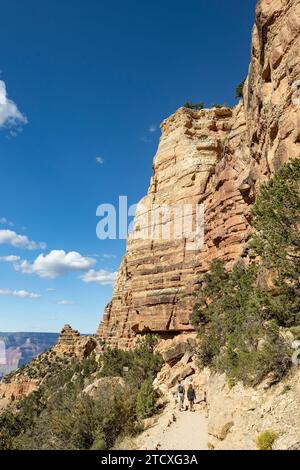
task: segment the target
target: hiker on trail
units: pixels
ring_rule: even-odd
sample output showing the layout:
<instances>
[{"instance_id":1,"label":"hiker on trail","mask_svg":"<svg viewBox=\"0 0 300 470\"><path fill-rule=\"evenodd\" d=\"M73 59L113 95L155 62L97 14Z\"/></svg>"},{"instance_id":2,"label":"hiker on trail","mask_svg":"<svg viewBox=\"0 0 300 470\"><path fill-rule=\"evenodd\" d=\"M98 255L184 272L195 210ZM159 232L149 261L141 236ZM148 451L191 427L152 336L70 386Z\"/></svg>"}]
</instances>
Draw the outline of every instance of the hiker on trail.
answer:
<instances>
[{"instance_id":1,"label":"hiker on trail","mask_svg":"<svg viewBox=\"0 0 300 470\"><path fill-rule=\"evenodd\" d=\"M188 387L187 394L187 399L188 397L190 411L195 411L194 408L194 404L196 397L195 388L194 390L193 386L191 382Z\"/></svg>"},{"instance_id":2,"label":"hiker on trail","mask_svg":"<svg viewBox=\"0 0 300 470\"><path fill-rule=\"evenodd\" d=\"M184 385L183 385L181 380L179 378L177 386L177 397L179 405L179 411L183 411L184 407L183 408L185 394L185 390Z\"/></svg>"}]
</instances>

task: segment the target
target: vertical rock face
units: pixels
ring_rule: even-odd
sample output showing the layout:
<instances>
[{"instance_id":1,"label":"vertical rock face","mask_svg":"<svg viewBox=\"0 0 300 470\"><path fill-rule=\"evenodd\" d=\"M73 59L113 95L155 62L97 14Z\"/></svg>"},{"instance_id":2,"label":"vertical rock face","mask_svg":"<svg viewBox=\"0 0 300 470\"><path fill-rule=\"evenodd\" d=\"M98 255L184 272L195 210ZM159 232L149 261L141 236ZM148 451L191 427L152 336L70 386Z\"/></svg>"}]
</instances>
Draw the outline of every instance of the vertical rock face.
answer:
<instances>
[{"instance_id":1,"label":"vertical rock face","mask_svg":"<svg viewBox=\"0 0 300 470\"><path fill-rule=\"evenodd\" d=\"M223 107L196 111L183 107L161 124L162 134L153 165L153 173L148 193L138 205L133 231L128 238L126 254L120 267L111 303L107 306L97 334L108 341L123 347L129 346L136 334L152 331L167 336L192 329L189 319L200 274L208 270L211 261L216 258L223 259L229 269L240 256L246 253L246 242L251 231L251 208L260 184L271 176L288 158L300 157L300 77L299 56L300 0L261 0L257 6L256 23L253 30L251 66L244 88L244 100L233 109ZM196 242L199 238L199 233L193 229L177 239L174 235L178 227L182 226L184 210L190 212L195 220L196 206L203 203L204 213L204 236L200 249ZM168 208L167 213L157 216L155 210L156 206Z\"/></svg>"},{"instance_id":2,"label":"vertical rock face","mask_svg":"<svg viewBox=\"0 0 300 470\"><path fill-rule=\"evenodd\" d=\"M206 193L217 163L221 158L224 146L224 140L229 131L232 117L232 110L228 108L195 111L181 107L176 113L162 123L162 135L153 166L153 174L148 193L138 205L133 231L128 238L126 255L122 261L111 304L107 308L101 325L98 332L99 336L118 338L119 345L126 346L127 340L136 334L148 331L166 332L187 330L191 329L189 318L191 303L191 295L194 289L195 273L195 265L202 252L194 249L195 235L188 233L184 236L175 237L175 230L182 226L184 209L195 214L196 206L202 199ZM166 208L165 216L157 217L155 213L155 207ZM151 223L153 232L149 233Z\"/></svg>"},{"instance_id":3,"label":"vertical rock face","mask_svg":"<svg viewBox=\"0 0 300 470\"><path fill-rule=\"evenodd\" d=\"M280 166L290 158L299 158L300 126L300 63L299 59L300 43L300 0L262 0L257 4L256 15L256 23L253 29L252 40L252 57L248 79L245 89L245 115L247 123L252 166L256 169L252 172L258 183L267 178L272 173L277 171Z\"/></svg>"}]
</instances>

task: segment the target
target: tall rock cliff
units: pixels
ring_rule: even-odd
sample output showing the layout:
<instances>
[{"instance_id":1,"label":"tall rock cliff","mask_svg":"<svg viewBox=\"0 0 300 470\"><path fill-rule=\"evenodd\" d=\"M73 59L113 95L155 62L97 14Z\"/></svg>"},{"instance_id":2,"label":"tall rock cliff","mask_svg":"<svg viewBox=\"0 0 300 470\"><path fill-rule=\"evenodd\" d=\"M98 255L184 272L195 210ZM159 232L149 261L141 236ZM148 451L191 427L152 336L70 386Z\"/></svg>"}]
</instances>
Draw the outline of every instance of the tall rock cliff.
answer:
<instances>
[{"instance_id":1,"label":"tall rock cliff","mask_svg":"<svg viewBox=\"0 0 300 470\"><path fill-rule=\"evenodd\" d=\"M300 0L259 0L256 10L256 21L252 36L251 62L242 100L235 108L219 108L196 110L181 108L161 124L162 134L157 153L154 158L153 173L148 193L138 205L133 231L128 238L126 254L121 263L111 303L107 307L97 333L101 337L120 347L128 347L137 334L149 331L157 332L166 337L192 329L189 318L194 300L193 294L199 286L200 274L208 270L210 262L216 258L223 258L229 269L240 256L247 256L247 240L251 231L251 208L260 184L271 176L287 159L300 157L300 67L299 63L300 41ZM196 207L203 203L204 213L204 238L200 250L197 243L199 235L195 230L180 239L173 235L183 219L183 212L175 208L184 207L196 218ZM165 215L153 218L155 207L176 207ZM143 236L148 229L152 226L152 236Z\"/></svg>"}]
</instances>

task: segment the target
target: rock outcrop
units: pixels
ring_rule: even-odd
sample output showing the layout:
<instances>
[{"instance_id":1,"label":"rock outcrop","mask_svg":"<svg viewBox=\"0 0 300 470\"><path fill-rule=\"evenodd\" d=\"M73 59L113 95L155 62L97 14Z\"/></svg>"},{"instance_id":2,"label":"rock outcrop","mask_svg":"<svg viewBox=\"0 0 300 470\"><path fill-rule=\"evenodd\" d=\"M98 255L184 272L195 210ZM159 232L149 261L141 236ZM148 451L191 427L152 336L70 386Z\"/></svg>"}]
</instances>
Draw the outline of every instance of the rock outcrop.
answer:
<instances>
[{"instance_id":1,"label":"rock outcrop","mask_svg":"<svg viewBox=\"0 0 300 470\"><path fill-rule=\"evenodd\" d=\"M89 356L92 351L96 349L98 342L91 336L81 336L78 331L73 329L70 325L65 325L61 332L57 343L52 350L56 354L59 356L68 356L81 358L85 358Z\"/></svg>"},{"instance_id":2,"label":"rock outcrop","mask_svg":"<svg viewBox=\"0 0 300 470\"><path fill-rule=\"evenodd\" d=\"M247 256L247 240L251 231L251 208L260 185L288 159L300 156L300 67L299 63L300 37L300 0L260 0L257 5L256 22L253 31L250 69L244 88L244 98L233 110L226 107L198 110L181 108L161 124L162 134L153 165L153 173L148 193L138 205L133 231L128 238L126 254L120 266L111 303L107 306L97 334L108 342L123 347L129 347L137 334L153 331L165 337L192 330L189 318L194 299L193 294L199 286L199 275L208 270L211 260L222 257L229 269L240 256ZM195 229L178 239L174 236L166 237L164 229L173 233L182 221L182 213L168 213L166 217L152 217L156 207L191 205L189 209L195 219L198 204L204 204L204 238L199 249L199 233ZM152 236L145 234L152 224Z\"/></svg>"},{"instance_id":3,"label":"rock outcrop","mask_svg":"<svg viewBox=\"0 0 300 470\"><path fill-rule=\"evenodd\" d=\"M4 408L9 404L15 401L20 400L28 395L37 389L39 380L21 378L21 379L14 381L10 383L0 383L0 410Z\"/></svg>"}]
</instances>

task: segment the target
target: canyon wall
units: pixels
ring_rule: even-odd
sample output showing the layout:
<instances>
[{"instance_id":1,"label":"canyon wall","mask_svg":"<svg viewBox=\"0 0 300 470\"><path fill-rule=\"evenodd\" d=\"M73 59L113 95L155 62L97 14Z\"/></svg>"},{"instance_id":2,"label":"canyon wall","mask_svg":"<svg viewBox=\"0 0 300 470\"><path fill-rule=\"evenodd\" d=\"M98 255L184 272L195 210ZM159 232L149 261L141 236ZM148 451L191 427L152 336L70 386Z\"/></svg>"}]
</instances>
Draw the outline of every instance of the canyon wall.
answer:
<instances>
[{"instance_id":1,"label":"canyon wall","mask_svg":"<svg viewBox=\"0 0 300 470\"><path fill-rule=\"evenodd\" d=\"M106 308L97 335L112 344L122 347L129 347L136 335L152 331L166 337L192 330L189 318L202 274L208 270L211 261L216 258L223 258L229 270L239 257L247 257L247 240L251 232L251 210L260 184L271 176L288 158L300 157L300 69L299 62L300 40L300 0L260 0L256 9L256 23L252 32L251 62L242 101L233 110L227 107L197 110L182 107L161 124L162 133L158 149L153 161L153 172L148 193L139 203L134 223L134 228L127 239L127 250L120 267L111 302ZM177 209L185 207L196 221L196 209L201 203L204 210L204 237L196 230L185 233L183 237L175 237L176 228L181 226L184 212ZM158 217L154 216L156 207L166 207L170 209Z\"/></svg>"}]
</instances>

